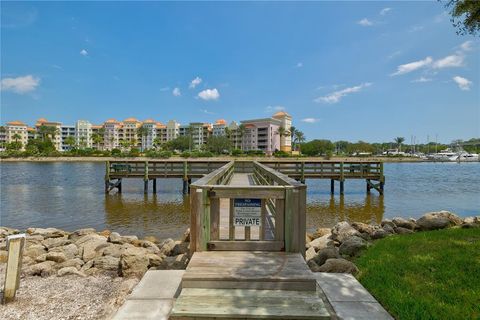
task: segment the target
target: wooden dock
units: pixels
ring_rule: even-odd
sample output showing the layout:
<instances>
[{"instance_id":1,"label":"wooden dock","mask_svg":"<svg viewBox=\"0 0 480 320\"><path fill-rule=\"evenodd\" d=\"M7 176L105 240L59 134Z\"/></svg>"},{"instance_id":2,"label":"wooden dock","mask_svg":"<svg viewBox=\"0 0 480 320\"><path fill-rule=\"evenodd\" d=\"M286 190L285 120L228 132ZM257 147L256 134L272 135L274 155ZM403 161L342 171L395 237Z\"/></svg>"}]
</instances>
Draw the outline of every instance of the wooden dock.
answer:
<instances>
[{"instance_id":1,"label":"wooden dock","mask_svg":"<svg viewBox=\"0 0 480 320\"><path fill-rule=\"evenodd\" d=\"M115 189L122 193L122 179L130 178L143 179L144 183L144 192L148 194L149 182L151 182L153 193L157 192L157 178L175 178L183 180L183 193L188 194L192 179L200 178L227 164L230 161L222 160L208 160L203 159L173 160L167 159L163 160L135 161L123 160L106 162L105 185L105 192L108 193ZM330 190L333 195L335 191L335 181L339 181L339 193L344 195L344 181L351 179L362 179L366 181L366 190L368 194L373 188L383 195L385 180L382 162L358 161L340 162L336 161L314 160L304 161L300 160L274 160L266 159L258 162L304 184L307 179L331 179ZM247 173L253 170L253 161L245 160L235 160L235 173Z\"/></svg>"}]
</instances>

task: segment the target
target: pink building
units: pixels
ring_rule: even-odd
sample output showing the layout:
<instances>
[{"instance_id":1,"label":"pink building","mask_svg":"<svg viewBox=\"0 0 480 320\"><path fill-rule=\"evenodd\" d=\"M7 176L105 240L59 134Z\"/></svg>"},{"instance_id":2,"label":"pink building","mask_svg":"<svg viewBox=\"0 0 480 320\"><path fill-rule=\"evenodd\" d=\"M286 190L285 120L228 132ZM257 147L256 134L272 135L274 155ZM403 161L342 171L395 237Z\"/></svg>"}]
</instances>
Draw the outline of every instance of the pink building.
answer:
<instances>
[{"instance_id":1,"label":"pink building","mask_svg":"<svg viewBox=\"0 0 480 320\"><path fill-rule=\"evenodd\" d=\"M275 151L280 150L280 141L279 128L282 124L281 120L273 118L266 118L262 119L246 120L240 122L245 126L245 131L242 138L243 151L254 150L260 150L269 155L273 154Z\"/></svg>"}]
</instances>

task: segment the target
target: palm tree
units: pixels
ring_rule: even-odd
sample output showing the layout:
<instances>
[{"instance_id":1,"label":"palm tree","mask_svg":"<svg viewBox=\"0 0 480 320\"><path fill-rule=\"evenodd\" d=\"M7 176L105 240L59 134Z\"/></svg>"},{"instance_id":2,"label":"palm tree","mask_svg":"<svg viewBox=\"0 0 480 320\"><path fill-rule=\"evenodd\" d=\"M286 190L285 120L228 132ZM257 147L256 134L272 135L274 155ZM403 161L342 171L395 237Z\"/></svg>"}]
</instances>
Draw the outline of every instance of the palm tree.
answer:
<instances>
[{"instance_id":1,"label":"palm tree","mask_svg":"<svg viewBox=\"0 0 480 320\"><path fill-rule=\"evenodd\" d=\"M394 140L397 145L399 149L399 152L401 152L401 146L404 141L405 141L404 137L396 137Z\"/></svg>"},{"instance_id":2,"label":"palm tree","mask_svg":"<svg viewBox=\"0 0 480 320\"><path fill-rule=\"evenodd\" d=\"M153 146L156 148L162 144L161 138L160 137L156 137L153 141Z\"/></svg>"},{"instance_id":3,"label":"palm tree","mask_svg":"<svg viewBox=\"0 0 480 320\"><path fill-rule=\"evenodd\" d=\"M100 149L99 146L102 141L103 141L103 137L98 133L94 133L93 135L92 133L92 139L93 143L96 147L97 150Z\"/></svg>"},{"instance_id":4,"label":"palm tree","mask_svg":"<svg viewBox=\"0 0 480 320\"><path fill-rule=\"evenodd\" d=\"M75 144L75 138L73 136L68 136L67 139L66 137L64 142L68 147L69 145L69 151Z\"/></svg>"},{"instance_id":5,"label":"palm tree","mask_svg":"<svg viewBox=\"0 0 480 320\"><path fill-rule=\"evenodd\" d=\"M17 141L22 138L21 137L18 133L16 133L12 135L12 139L13 138L15 142L19 142Z\"/></svg>"},{"instance_id":6,"label":"palm tree","mask_svg":"<svg viewBox=\"0 0 480 320\"><path fill-rule=\"evenodd\" d=\"M306 139L304 133L298 130L295 130L294 142L297 144L298 142L298 151L300 151L300 147L301 143L305 142Z\"/></svg>"},{"instance_id":7,"label":"palm tree","mask_svg":"<svg viewBox=\"0 0 480 320\"><path fill-rule=\"evenodd\" d=\"M295 139L297 131L297 129L293 126L291 126L290 130L289 134L290 133L292 148L292 150L295 150Z\"/></svg>"},{"instance_id":8,"label":"palm tree","mask_svg":"<svg viewBox=\"0 0 480 320\"><path fill-rule=\"evenodd\" d=\"M47 138L53 141L57 133L57 128L53 126L50 126L42 124L38 129L38 133L42 136L42 141L45 141Z\"/></svg>"},{"instance_id":9,"label":"palm tree","mask_svg":"<svg viewBox=\"0 0 480 320\"><path fill-rule=\"evenodd\" d=\"M141 149L143 150L143 149L146 144L146 138L149 134L150 132L148 128L142 125L142 126L137 129L137 136L139 136L141 141L142 147Z\"/></svg>"}]
</instances>

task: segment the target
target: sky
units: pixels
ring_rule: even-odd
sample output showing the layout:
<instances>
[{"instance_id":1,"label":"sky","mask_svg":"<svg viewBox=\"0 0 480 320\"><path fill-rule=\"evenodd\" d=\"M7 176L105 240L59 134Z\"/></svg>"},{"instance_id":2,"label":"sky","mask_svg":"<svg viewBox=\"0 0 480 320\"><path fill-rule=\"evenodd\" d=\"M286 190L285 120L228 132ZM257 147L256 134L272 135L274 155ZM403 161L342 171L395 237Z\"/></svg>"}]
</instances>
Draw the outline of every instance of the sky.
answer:
<instances>
[{"instance_id":1,"label":"sky","mask_svg":"<svg viewBox=\"0 0 480 320\"><path fill-rule=\"evenodd\" d=\"M21 120L31 125L40 117L73 125L76 120L84 118L97 125L110 118L121 120L132 116L142 120L153 118L164 123L171 119L184 123L197 121L212 122L221 118L232 121L269 117L280 109L292 114L294 126L303 131L308 139L320 139L380 142L403 136L409 143L414 135L417 142L435 141L446 142L480 136L480 42L478 37L457 35L442 2L436 2L183 2L7 2L1 1L1 122Z\"/></svg>"}]
</instances>

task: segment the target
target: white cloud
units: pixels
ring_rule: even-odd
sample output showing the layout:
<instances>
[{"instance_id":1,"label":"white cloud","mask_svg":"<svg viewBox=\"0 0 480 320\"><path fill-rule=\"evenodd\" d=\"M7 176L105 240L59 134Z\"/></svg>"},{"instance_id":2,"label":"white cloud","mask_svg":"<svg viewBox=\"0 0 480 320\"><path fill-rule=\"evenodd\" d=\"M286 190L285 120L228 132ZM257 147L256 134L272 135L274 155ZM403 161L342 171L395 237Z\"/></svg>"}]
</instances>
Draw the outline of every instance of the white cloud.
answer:
<instances>
[{"instance_id":1,"label":"white cloud","mask_svg":"<svg viewBox=\"0 0 480 320\"><path fill-rule=\"evenodd\" d=\"M473 45L473 41L469 40L470 41L466 41L460 45L460 48L464 51L469 51L471 50Z\"/></svg>"},{"instance_id":2,"label":"white cloud","mask_svg":"<svg viewBox=\"0 0 480 320\"><path fill-rule=\"evenodd\" d=\"M166 86L168 87L164 87L160 88L160 91L165 92L165 91L169 91L170 89L170 87Z\"/></svg>"},{"instance_id":3,"label":"white cloud","mask_svg":"<svg viewBox=\"0 0 480 320\"><path fill-rule=\"evenodd\" d=\"M296 65L296 67L300 68L303 67L303 63L302 62L298 62Z\"/></svg>"},{"instance_id":4,"label":"white cloud","mask_svg":"<svg viewBox=\"0 0 480 320\"><path fill-rule=\"evenodd\" d=\"M1 80L1 90L7 91L11 91L16 93L21 94L27 93L35 90L40 82L40 78L30 75L26 75L26 76L14 78L5 78Z\"/></svg>"},{"instance_id":5,"label":"white cloud","mask_svg":"<svg viewBox=\"0 0 480 320\"><path fill-rule=\"evenodd\" d=\"M434 60L430 57L426 57L425 59L405 64L397 66L397 71L391 74L391 76L393 76L405 74L430 65L433 61Z\"/></svg>"},{"instance_id":6,"label":"white cloud","mask_svg":"<svg viewBox=\"0 0 480 320\"><path fill-rule=\"evenodd\" d=\"M346 88L338 91L333 92L325 96L316 98L314 101L317 102L322 102L331 104L336 103L338 103L341 99L343 97L351 93L353 93L358 92L367 87L371 86L373 84L366 82L368 83L363 83L357 86L351 87Z\"/></svg>"},{"instance_id":7,"label":"white cloud","mask_svg":"<svg viewBox=\"0 0 480 320\"><path fill-rule=\"evenodd\" d=\"M216 100L221 96L216 88L213 89L208 89L204 90L199 93L198 92L198 97L204 100Z\"/></svg>"},{"instance_id":8,"label":"white cloud","mask_svg":"<svg viewBox=\"0 0 480 320\"><path fill-rule=\"evenodd\" d=\"M460 89L465 91L470 90L470 87L472 83L471 81L467 79L460 76L456 76L452 79L456 82Z\"/></svg>"},{"instance_id":9,"label":"white cloud","mask_svg":"<svg viewBox=\"0 0 480 320\"><path fill-rule=\"evenodd\" d=\"M301 120L302 122L309 123L315 123L319 121L319 119L315 118L305 118Z\"/></svg>"},{"instance_id":10,"label":"white cloud","mask_svg":"<svg viewBox=\"0 0 480 320\"><path fill-rule=\"evenodd\" d=\"M86 49L82 49L80 52L81 55L83 56L87 56L89 54L87 50Z\"/></svg>"},{"instance_id":11,"label":"white cloud","mask_svg":"<svg viewBox=\"0 0 480 320\"><path fill-rule=\"evenodd\" d=\"M206 109L200 109L200 111L206 114L213 115L216 113L210 111Z\"/></svg>"},{"instance_id":12,"label":"white cloud","mask_svg":"<svg viewBox=\"0 0 480 320\"><path fill-rule=\"evenodd\" d=\"M287 109L283 106L278 105L276 106L268 106L265 108L265 112L268 113L281 111L285 111Z\"/></svg>"},{"instance_id":13,"label":"white cloud","mask_svg":"<svg viewBox=\"0 0 480 320\"><path fill-rule=\"evenodd\" d=\"M181 93L180 88L176 87L175 87L172 92L173 96L177 96L175 97L181 96Z\"/></svg>"},{"instance_id":14,"label":"white cloud","mask_svg":"<svg viewBox=\"0 0 480 320\"><path fill-rule=\"evenodd\" d=\"M197 77L193 79L189 85L189 88L193 89L194 88L202 82L202 79L201 78L197 76Z\"/></svg>"},{"instance_id":15,"label":"white cloud","mask_svg":"<svg viewBox=\"0 0 480 320\"><path fill-rule=\"evenodd\" d=\"M429 82L433 80L432 78L428 78L421 76L420 78L412 80L411 82L414 83L420 83Z\"/></svg>"},{"instance_id":16,"label":"white cloud","mask_svg":"<svg viewBox=\"0 0 480 320\"><path fill-rule=\"evenodd\" d=\"M374 23L366 18L364 18L360 20L356 23L362 26L373 26Z\"/></svg>"},{"instance_id":17,"label":"white cloud","mask_svg":"<svg viewBox=\"0 0 480 320\"><path fill-rule=\"evenodd\" d=\"M391 8L387 7L385 8L384 8L380 11L380 15L385 15L392 10Z\"/></svg>"},{"instance_id":18,"label":"white cloud","mask_svg":"<svg viewBox=\"0 0 480 320\"><path fill-rule=\"evenodd\" d=\"M433 63L433 68L438 69L440 69L450 67L459 67L463 65L464 59L464 55L454 54L438 60Z\"/></svg>"}]
</instances>

